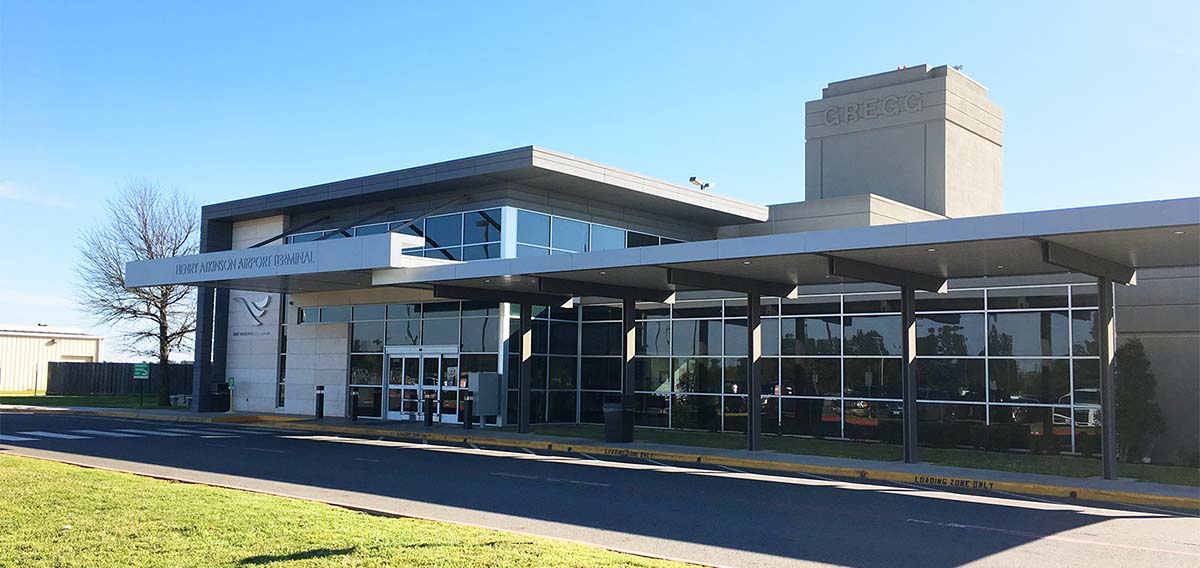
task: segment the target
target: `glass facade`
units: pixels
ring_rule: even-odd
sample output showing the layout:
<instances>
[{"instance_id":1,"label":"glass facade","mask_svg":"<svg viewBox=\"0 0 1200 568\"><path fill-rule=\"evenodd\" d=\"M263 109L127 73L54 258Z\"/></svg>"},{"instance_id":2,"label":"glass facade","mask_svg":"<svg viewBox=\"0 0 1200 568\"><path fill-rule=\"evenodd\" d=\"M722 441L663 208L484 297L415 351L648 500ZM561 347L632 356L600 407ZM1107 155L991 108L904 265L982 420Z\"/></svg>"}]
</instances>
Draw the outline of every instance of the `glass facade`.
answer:
<instances>
[{"instance_id":1,"label":"glass facade","mask_svg":"<svg viewBox=\"0 0 1200 568\"><path fill-rule=\"evenodd\" d=\"M677 243L682 241L645 233L525 210L517 210L516 253L517 257L606 250Z\"/></svg>"},{"instance_id":2,"label":"glass facade","mask_svg":"<svg viewBox=\"0 0 1200 568\"><path fill-rule=\"evenodd\" d=\"M375 223L353 227L343 232L332 230L310 232L291 235L286 239L290 243L308 242L323 238L342 238L385 233L390 231L424 237L424 246L420 248L406 249L405 253L435 258L464 261L497 258L501 257L502 208L487 209L431 216L416 221L404 220Z\"/></svg>"}]
</instances>

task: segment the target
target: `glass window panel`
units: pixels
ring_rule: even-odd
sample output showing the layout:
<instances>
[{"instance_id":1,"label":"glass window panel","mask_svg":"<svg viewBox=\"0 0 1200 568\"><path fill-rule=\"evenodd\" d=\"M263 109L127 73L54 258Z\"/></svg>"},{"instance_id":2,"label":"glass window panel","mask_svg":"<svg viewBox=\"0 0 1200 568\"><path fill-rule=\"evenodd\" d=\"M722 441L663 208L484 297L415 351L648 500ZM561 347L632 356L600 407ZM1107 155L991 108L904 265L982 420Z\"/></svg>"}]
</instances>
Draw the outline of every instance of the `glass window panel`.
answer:
<instances>
[{"instance_id":1,"label":"glass window panel","mask_svg":"<svg viewBox=\"0 0 1200 568\"><path fill-rule=\"evenodd\" d=\"M747 320L743 319L733 319L724 321L724 354L728 356L744 356L748 355L748 337ZM768 341L767 334L762 330L767 320L760 320L760 331L761 341L764 345L761 354L768 354L765 345Z\"/></svg>"},{"instance_id":2,"label":"glass window panel","mask_svg":"<svg viewBox=\"0 0 1200 568\"><path fill-rule=\"evenodd\" d=\"M841 301L839 296L809 296L792 299L785 298L781 300L781 310L783 315L835 314L841 314Z\"/></svg>"},{"instance_id":3,"label":"glass window panel","mask_svg":"<svg viewBox=\"0 0 1200 568\"><path fill-rule=\"evenodd\" d=\"M460 356L460 371L464 376L469 373L478 372L498 372L498 360L496 355L475 355L465 354Z\"/></svg>"},{"instance_id":4,"label":"glass window panel","mask_svg":"<svg viewBox=\"0 0 1200 568\"><path fill-rule=\"evenodd\" d=\"M499 303L491 302L465 301L461 304L462 314L464 317L469 316L498 316L500 311Z\"/></svg>"},{"instance_id":5,"label":"glass window panel","mask_svg":"<svg viewBox=\"0 0 1200 568\"><path fill-rule=\"evenodd\" d=\"M464 214L463 244L496 242L500 240L501 226L501 209L489 209L491 210L472 212Z\"/></svg>"},{"instance_id":6,"label":"glass window panel","mask_svg":"<svg viewBox=\"0 0 1200 568\"><path fill-rule=\"evenodd\" d=\"M549 389L575 389L577 384L577 363L578 359L574 357L549 357Z\"/></svg>"},{"instance_id":7,"label":"glass window panel","mask_svg":"<svg viewBox=\"0 0 1200 568\"><path fill-rule=\"evenodd\" d=\"M499 244L488 244L486 245L476 245L466 246L462 248L462 260L469 261L500 258L501 252Z\"/></svg>"},{"instance_id":8,"label":"glass window panel","mask_svg":"<svg viewBox=\"0 0 1200 568\"><path fill-rule=\"evenodd\" d=\"M383 355L351 355L350 360L350 372L349 379L351 385L382 385Z\"/></svg>"},{"instance_id":9,"label":"glass window panel","mask_svg":"<svg viewBox=\"0 0 1200 568\"><path fill-rule=\"evenodd\" d=\"M472 318L461 318L461 352L496 352L498 348L500 319L496 317Z\"/></svg>"},{"instance_id":10,"label":"glass window panel","mask_svg":"<svg viewBox=\"0 0 1200 568\"><path fill-rule=\"evenodd\" d=\"M677 319L684 318L720 318L722 315L722 302L719 300L707 300L705 301L697 301L677 302L674 306L673 317Z\"/></svg>"},{"instance_id":11,"label":"glass window panel","mask_svg":"<svg viewBox=\"0 0 1200 568\"><path fill-rule=\"evenodd\" d=\"M376 234L380 234L388 232L389 223L380 223L369 225L361 226L354 229L355 236L363 236Z\"/></svg>"},{"instance_id":12,"label":"glass window panel","mask_svg":"<svg viewBox=\"0 0 1200 568\"><path fill-rule=\"evenodd\" d=\"M580 417L579 421L582 423L604 423L603 407L607 394L605 393L589 392L580 392Z\"/></svg>"},{"instance_id":13,"label":"glass window panel","mask_svg":"<svg viewBox=\"0 0 1200 568\"><path fill-rule=\"evenodd\" d=\"M545 247L550 247L550 216L523 210L519 210L517 217L517 242Z\"/></svg>"},{"instance_id":14,"label":"glass window panel","mask_svg":"<svg viewBox=\"0 0 1200 568\"><path fill-rule=\"evenodd\" d=\"M670 419L669 408L670 400L668 394L637 394L634 398L635 407L634 418L635 426L666 427L670 426L669 417Z\"/></svg>"},{"instance_id":15,"label":"glass window panel","mask_svg":"<svg viewBox=\"0 0 1200 568\"><path fill-rule=\"evenodd\" d=\"M386 329L386 345L420 345L420 320L398 320L387 322Z\"/></svg>"},{"instance_id":16,"label":"glass window panel","mask_svg":"<svg viewBox=\"0 0 1200 568\"><path fill-rule=\"evenodd\" d=\"M579 312L577 307L573 304L571 308L566 308L558 306L549 308L549 318L558 320L577 321Z\"/></svg>"},{"instance_id":17,"label":"glass window panel","mask_svg":"<svg viewBox=\"0 0 1200 568\"><path fill-rule=\"evenodd\" d=\"M1072 330L1073 354L1077 356L1098 356L1098 310L1073 310L1072 315Z\"/></svg>"},{"instance_id":18,"label":"glass window panel","mask_svg":"<svg viewBox=\"0 0 1200 568\"><path fill-rule=\"evenodd\" d=\"M584 305L582 308L582 317L584 321L620 321L622 318L622 308L619 306L597 305Z\"/></svg>"},{"instance_id":19,"label":"glass window panel","mask_svg":"<svg viewBox=\"0 0 1200 568\"><path fill-rule=\"evenodd\" d=\"M1068 337L1068 320L1066 310L1057 312L1017 312L989 314L989 356L1065 356L1069 354Z\"/></svg>"},{"instance_id":20,"label":"glass window panel","mask_svg":"<svg viewBox=\"0 0 1200 568\"><path fill-rule=\"evenodd\" d=\"M531 392L530 413L530 419L532 423L542 423L546 422L547 397L547 391L543 390L534 390Z\"/></svg>"},{"instance_id":21,"label":"glass window panel","mask_svg":"<svg viewBox=\"0 0 1200 568\"><path fill-rule=\"evenodd\" d=\"M988 448L994 450L1026 450L1036 453L1055 453L1070 447L1070 425L1065 423L1065 418L1071 416L1070 408L1057 408L1014 405L1014 406L993 404L989 408L991 424L987 427L988 433Z\"/></svg>"},{"instance_id":22,"label":"glass window panel","mask_svg":"<svg viewBox=\"0 0 1200 568\"><path fill-rule=\"evenodd\" d=\"M548 398L547 409L548 413L547 418L547 422L576 422L576 393L572 391L568 392L558 391L550 391Z\"/></svg>"},{"instance_id":23,"label":"glass window panel","mask_svg":"<svg viewBox=\"0 0 1200 568\"><path fill-rule=\"evenodd\" d=\"M420 318L422 304L389 304L387 307L387 315L388 319L413 319Z\"/></svg>"},{"instance_id":24,"label":"glass window panel","mask_svg":"<svg viewBox=\"0 0 1200 568\"><path fill-rule=\"evenodd\" d=\"M663 237L660 239L660 243L664 245L669 244L679 244L685 242L685 241Z\"/></svg>"},{"instance_id":25,"label":"glass window panel","mask_svg":"<svg viewBox=\"0 0 1200 568\"><path fill-rule=\"evenodd\" d=\"M351 319L351 306L336 306L334 307L327 307L321 308L320 319L321 323L332 323L349 322Z\"/></svg>"},{"instance_id":26,"label":"glass window panel","mask_svg":"<svg viewBox=\"0 0 1200 568\"><path fill-rule=\"evenodd\" d=\"M353 319L356 321L371 320L380 320L385 319L386 309L386 305L361 305L353 307Z\"/></svg>"},{"instance_id":27,"label":"glass window panel","mask_svg":"<svg viewBox=\"0 0 1200 568\"><path fill-rule=\"evenodd\" d=\"M659 243L659 238L655 236L633 231L627 231L627 247L632 248L648 246L657 246Z\"/></svg>"},{"instance_id":28,"label":"glass window panel","mask_svg":"<svg viewBox=\"0 0 1200 568\"><path fill-rule=\"evenodd\" d=\"M725 300L725 317L747 317L746 303L744 300ZM763 298L760 304L762 309L761 316L766 317L775 316L779 315L779 298Z\"/></svg>"},{"instance_id":29,"label":"glass window panel","mask_svg":"<svg viewBox=\"0 0 1200 568\"><path fill-rule=\"evenodd\" d=\"M723 430L729 432L745 432L748 413L749 399L745 396L727 396L723 397Z\"/></svg>"},{"instance_id":30,"label":"glass window panel","mask_svg":"<svg viewBox=\"0 0 1200 568\"><path fill-rule=\"evenodd\" d=\"M1067 287L1061 287L1007 288L988 289L987 294L987 304L989 310L1006 309L1029 309L1067 307Z\"/></svg>"},{"instance_id":31,"label":"glass window panel","mask_svg":"<svg viewBox=\"0 0 1200 568\"><path fill-rule=\"evenodd\" d=\"M722 370L721 359L711 358L673 358L675 368L674 373L675 381L674 392L689 392L718 393L722 392Z\"/></svg>"},{"instance_id":32,"label":"glass window panel","mask_svg":"<svg viewBox=\"0 0 1200 568\"><path fill-rule=\"evenodd\" d=\"M986 406L976 404L948 404L918 403L917 408L918 432L918 444L923 446L945 448L972 447L982 448L986 446Z\"/></svg>"},{"instance_id":33,"label":"glass window panel","mask_svg":"<svg viewBox=\"0 0 1200 568\"><path fill-rule=\"evenodd\" d=\"M314 232L292 235L288 237L288 243L299 243L315 241L323 236L323 232Z\"/></svg>"},{"instance_id":34,"label":"glass window panel","mask_svg":"<svg viewBox=\"0 0 1200 568\"><path fill-rule=\"evenodd\" d=\"M840 353L841 347L841 324L839 316L829 317L781 318L782 354L787 355L836 355Z\"/></svg>"},{"instance_id":35,"label":"glass window panel","mask_svg":"<svg viewBox=\"0 0 1200 568\"><path fill-rule=\"evenodd\" d=\"M583 222L559 217L553 217L551 223L551 247L574 252L583 252L587 250L588 236L588 224Z\"/></svg>"},{"instance_id":36,"label":"glass window panel","mask_svg":"<svg viewBox=\"0 0 1200 568\"><path fill-rule=\"evenodd\" d=\"M780 432L785 434L824 437L839 437L841 433L841 414L840 401L835 400L785 398L779 400L781 412Z\"/></svg>"},{"instance_id":37,"label":"glass window panel","mask_svg":"<svg viewBox=\"0 0 1200 568\"><path fill-rule=\"evenodd\" d=\"M899 358L845 358L844 363L844 388L847 396L870 398L901 398L901 362Z\"/></svg>"},{"instance_id":38,"label":"glass window panel","mask_svg":"<svg viewBox=\"0 0 1200 568\"><path fill-rule=\"evenodd\" d=\"M1098 307L1097 289L1096 285L1075 285L1071 287L1071 299L1072 307Z\"/></svg>"},{"instance_id":39,"label":"glass window panel","mask_svg":"<svg viewBox=\"0 0 1200 568\"><path fill-rule=\"evenodd\" d=\"M351 352L382 352L384 343L384 338L385 330L383 321L372 321L370 322L358 322L352 324L352 333Z\"/></svg>"},{"instance_id":40,"label":"glass window panel","mask_svg":"<svg viewBox=\"0 0 1200 568\"><path fill-rule=\"evenodd\" d=\"M722 322L718 320L673 320L672 325L672 355L720 355L722 351L722 341L723 337Z\"/></svg>"},{"instance_id":41,"label":"glass window panel","mask_svg":"<svg viewBox=\"0 0 1200 568\"><path fill-rule=\"evenodd\" d=\"M574 355L578 353L578 324L555 321L550 322L550 353L561 355Z\"/></svg>"},{"instance_id":42,"label":"glass window panel","mask_svg":"<svg viewBox=\"0 0 1200 568\"><path fill-rule=\"evenodd\" d=\"M543 354L549 353L549 323L545 321L540 321L536 320L532 322L531 332L532 330L532 352Z\"/></svg>"},{"instance_id":43,"label":"glass window panel","mask_svg":"<svg viewBox=\"0 0 1200 568\"><path fill-rule=\"evenodd\" d=\"M636 319L666 319L670 318L670 306L666 304L654 303L637 303L635 307Z\"/></svg>"},{"instance_id":44,"label":"glass window panel","mask_svg":"<svg viewBox=\"0 0 1200 568\"><path fill-rule=\"evenodd\" d=\"M594 251L618 249L625 248L625 232L624 230L593 224L591 227L591 246L590 250Z\"/></svg>"},{"instance_id":45,"label":"glass window panel","mask_svg":"<svg viewBox=\"0 0 1200 568\"><path fill-rule=\"evenodd\" d=\"M1064 359L990 359L989 364L989 375L992 390L991 402L1052 404L1061 401L1070 404L1070 370L1069 361Z\"/></svg>"},{"instance_id":46,"label":"glass window panel","mask_svg":"<svg viewBox=\"0 0 1200 568\"><path fill-rule=\"evenodd\" d=\"M426 247L431 248L437 248L453 246L462 244L463 224L463 218L461 213L441 216L429 217L425 219L425 229Z\"/></svg>"},{"instance_id":47,"label":"glass window panel","mask_svg":"<svg viewBox=\"0 0 1200 568\"><path fill-rule=\"evenodd\" d=\"M917 398L923 400L965 400L981 402L985 400L985 361L981 359L916 359L915 366L917 381Z\"/></svg>"},{"instance_id":48,"label":"glass window panel","mask_svg":"<svg viewBox=\"0 0 1200 568\"><path fill-rule=\"evenodd\" d=\"M841 391L841 360L832 358L824 359L781 358L781 394L788 396L839 396Z\"/></svg>"},{"instance_id":49,"label":"glass window panel","mask_svg":"<svg viewBox=\"0 0 1200 568\"><path fill-rule=\"evenodd\" d=\"M531 357L531 378L530 383L532 389L546 389L548 377L549 357L544 355L536 355Z\"/></svg>"},{"instance_id":50,"label":"glass window panel","mask_svg":"<svg viewBox=\"0 0 1200 568\"><path fill-rule=\"evenodd\" d=\"M898 445L902 443L902 407L900 401L893 402L858 400L845 400L843 404L844 428L845 437L857 440L866 440Z\"/></svg>"},{"instance_id":51,"label":"glass window panel","mask_svg":"<svg viewBox=\"0 0 1200 568\"><path fill-rule=\"evenodd\" d=\"M687 394L672 395L671 420L671 428L717 431L721 428L721 396Z\"/></svg>"},{"instance_id":52,"label":"glass window panel","mask_svg":"<svg viewBox=\"0 0 1200 568\"><path fill-rule=\"evenodd\" d=\"M302 308L300 311L300 323L318 323L320 320L320 308Z\"/></svg>"},{"instance_id":53,"label":"glass window panel","mask_svg":"<svg viewBox=\"0 0 1200 568\"><path fill-rule=\"evenodd\" d=\"M393 222L389 224L389 231L416 236L424 236L424 220L419 220L409 225L407 221Z\"/></svg>"},{"instance_id":54,"label":"glass window panel","mask_svg":"<svg viewBox=\"0 0 1200 568\"><path fill-rule=\"evenodd\" d=\"M324 231L322 235L324 238L324 240L330 240L334 239L347 238L348 236L345 231L337 230L330 230L328 231Z\"/></svg>"},{"instance_id":55,"label":"glass window panel","mask_svg":"<svg viewBox=\"0 0 1200 568\"><path fill-rule=\"evenodd\" d=\"M423 321L422 340L422 345L459 345L459 321L456 319L428 319Z\"/></svg>"},{"instance_id":56,"label":"glass window panel","mask_svg":"<svg viewBox=\"0 0 1200 568\"><path fill-rule=\"evenodd\" d=\"M621 324L616 322L610 323L586 323L581 326L581 339L583 355L621 355Z\"/></svg>"},{"instance_id":57,"label":"glass window panel","mask_svg":"<svg viewBox=\"0 0 1200 568\"><path fill-rule=\"evenodd\" d=\"M762 356L772 356L780 354L780 319L776 318L765 318L761 320L762 348Z\"/></svg>"},{"instance_id":58,"label":"glass window panel","mask_svg":"<svg viewBox=\"0 0 1200 568\"><path fill-rule=\"evenodd\" d=\"M899 316L845 316L844 320L845 332L845 355L901 355L902 326Z\"/></svg>"},{"instance_id":59,"label":"glass window panel","mask_svg":"<svg viewBox=\"0 0 1200 568\"><path fill-rule=\"evenodd\" d=\"M877 295L846 295L844 298L844 305L845 313L878 313L899 312L900 308L900 300L898 295L894 294L879 294Z\"/></svg>"},{"instance_id":60,"label":"glass window panel","mask_svg":"<svg viewBox=\"0 0 1200 568\"><path fill-rule=\"evenodd\" d=\"M427 258L434 258L444 260L462 260L462 247L452 247L450 248L431 249L423 251L423 256Z\"/></svg>"},{"instance_id":61,"label":"glass window panel","mask_svg":"<svg viewBox=\"0 0 1200 568\"><path fill-rule=\"evenodd\" d=\"M581 388L587 390L610 390L617 391L621 390L621 368L622 362L621 358L603 357L581 357L580 362Z\"/></svg>"},{"instance_id":62,"label":"glass window panel","mask_svg":"<svg viewBox=\"0 0 1200 568\"><path fill-rule=\"evenodd\" d=\"M358 393L356 411L357 416L364 417L378 418L382 416L382 388L360 387L355 387Z\"/></svg>"},{"instance_id":63,"label":"glass window panel","mask_svg":"<svg viewBox=\"0 0 1200 568\"><path fill-rule=\"evenodd\" d=\"M671 360L667 358L640 358L635 358L635 391L649 391L665 393L671 391Z\"/></svg>"},{"instance_id":64,"label":"glass window panel","mask_svg":"<svg viewBox=\"0 0 1200 568\"><path fill-rule=\"evenodd\" d=\"M1073 361L1074 377L1074 404L1099 404L1100 370L1100 359L1078 359Z\"/></svg>"},{"instance_id":65,"label":"glass window panel","mask_svg":"<svg viewBox=\"0 0 1200 568\"><path fill-rule=\"evenodd\" d=\"M460 316L460 302L442 302L428 303L423 305L424 316L426 319L433 318L454 318Z\"/></svg>"},{"instance_id":66,"label":"glass window panel","mask_svg":"<svg viewBox=\"0 0 1200 568\"><path fill-rule=\"evenodd\" d=\"M966 314L934 314L918 316L916 320L916 339L917 355L936 355L941 356L960 355L983 356L986 351L984 315L980 313L968 313Z\"/></svg>"},{"instance_id":67,"label":"glass window panel","mask_svg":"<svg viewBox=\"0 0 1200 568\"><path fill-rule=\"evenodd\" d=\"M670 321L647 321L636 323L636 355L670 355Z\"/></svg>"},{"instance_id":68,"label":"glass window panel","mask_svg":"<svg viewBox=\"0 0 1200 568\"><path fill-rule=\"evenodd\" d=\"M776 357L762 358L761 380L762 384L761 391L764 396L776 396L781 394L781 388L779 382L780 359Z\"/></svg>"},{"instance_id":69,"label":"glass window panel","mask_svg":"<svg viewBox=\"0 0 1200 568\"><path fill-rule=\"evenodd\" d=\"M984 309L984 290L951 290L944 294L919 291L915 293L915 308L916 312L933 311L968 311Z\"/></svg>"},{"instance_id":70,"label":"glass window panel","mask_svg":"<svg viewBox=\"0 0 1200 568\"><path fill-rule=\"evenodd\" d=\"M519 259L521 257L538 256L545 256L550 254L550 249L524 245L517 245L516 255Z\"/></svg>"}]
</instances>

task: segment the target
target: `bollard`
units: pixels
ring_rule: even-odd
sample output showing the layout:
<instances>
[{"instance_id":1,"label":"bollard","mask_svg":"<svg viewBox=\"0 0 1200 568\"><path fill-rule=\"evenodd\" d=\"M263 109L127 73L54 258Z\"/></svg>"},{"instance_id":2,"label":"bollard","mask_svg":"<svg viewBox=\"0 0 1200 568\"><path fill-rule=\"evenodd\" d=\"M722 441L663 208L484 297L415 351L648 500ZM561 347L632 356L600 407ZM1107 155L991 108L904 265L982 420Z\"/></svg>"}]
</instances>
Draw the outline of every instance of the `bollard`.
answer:
<instances>
[{"instance_id":1,"label":"bollard","mask_svg":"<svg viewBox=\"0 0 1200 568\"><path fill-rule=\"evenodd\" d=\"M316 397L315 418L318 420L323 419L323 413L325 393L323 385L316 385Z\"/></svg>"},{"instance_id":2,"label":"bollard","mask_svg":"<svg viewBox=\"0 0 1200 568\"><path fill-rule=\"evenodd\" d=\"M433 416L437 400L437 396L436 391L425 391L424 399L425 398L425 409L424 423L426 427L432 427L433 423Z\"/></svg>"},{"instance_id":3,"label":"bollard","mask_svg":"<svg viewBox=\"0 0 1200 568\"><path fill-rule=\"evenodd\" d=\"M358 417L357 413L359 400L359 393L357 388L352 388L351 391L351 409L350 407L351 419L353 421L357 421Z\"/></svg>"},{"instance_id":4,"label":"bollard","mask_svg":"<svg viewBox=\"0 0 1200 568\"><path fill-rule=\"evenodd\" d=\"M473 393L469 390L460 390L460 393L463 397L463 406L462 410L463 414L463 425L464 429L472 429L474 420L473 411Z\"/></svg>"}]
</instances>

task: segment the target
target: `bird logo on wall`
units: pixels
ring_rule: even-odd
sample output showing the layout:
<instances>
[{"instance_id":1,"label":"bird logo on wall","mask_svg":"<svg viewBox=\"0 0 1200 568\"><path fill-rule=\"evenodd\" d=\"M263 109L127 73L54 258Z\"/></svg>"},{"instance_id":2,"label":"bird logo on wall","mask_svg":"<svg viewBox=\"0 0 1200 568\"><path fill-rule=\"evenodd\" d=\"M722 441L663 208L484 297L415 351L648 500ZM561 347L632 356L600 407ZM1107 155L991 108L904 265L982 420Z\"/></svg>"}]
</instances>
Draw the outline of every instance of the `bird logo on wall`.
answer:
<instances>
[{"instance_id":1,"label":"bird logo on wall","mask_svg":"<svg viewBox=\"0 0 1200 568\"><path fill-rule=\"evenodd\" d=\"M247 314L255 321L254 325L258 326L262 325L261 317L265 315L270 301L270 295L264 294L259 302L255 302L243 296L237 296L232 299L239 301L245 307Z\"/></svg>"}]
</instances>

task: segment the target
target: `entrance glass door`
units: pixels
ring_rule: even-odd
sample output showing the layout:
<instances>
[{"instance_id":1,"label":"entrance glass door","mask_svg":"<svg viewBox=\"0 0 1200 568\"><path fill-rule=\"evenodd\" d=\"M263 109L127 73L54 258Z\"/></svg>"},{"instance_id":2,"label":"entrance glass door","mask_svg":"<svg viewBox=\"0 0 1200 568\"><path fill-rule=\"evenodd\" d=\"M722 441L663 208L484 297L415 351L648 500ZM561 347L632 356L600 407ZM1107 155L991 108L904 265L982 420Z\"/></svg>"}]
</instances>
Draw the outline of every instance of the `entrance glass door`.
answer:
<instances>
[{"instance_id":1,"label":"entrance glass door","mask_svg":"<svg viewBox=\"0 0 1200 568\"><path fill-rule=\"evenodd\" d=\"M428 353L413 351L389 352L387 360L387 404L389 420L424 420L424 414L427 404L433 410L435 421L446 423L460 423L458 398L459 380L457 353Z\"/></svg>"}]
</instances>

